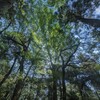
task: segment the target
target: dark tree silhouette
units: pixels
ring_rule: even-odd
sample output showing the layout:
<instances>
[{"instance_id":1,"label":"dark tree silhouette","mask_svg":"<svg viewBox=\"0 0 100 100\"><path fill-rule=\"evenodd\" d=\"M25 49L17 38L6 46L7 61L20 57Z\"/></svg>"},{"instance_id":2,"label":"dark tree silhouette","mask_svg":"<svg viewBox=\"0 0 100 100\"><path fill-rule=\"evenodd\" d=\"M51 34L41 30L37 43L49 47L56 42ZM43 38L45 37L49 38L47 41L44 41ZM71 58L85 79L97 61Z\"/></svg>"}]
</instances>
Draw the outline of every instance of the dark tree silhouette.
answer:
<instances>
[{"instance_id":1,"label":"dark tree silhouette","mask_svg":"<svg viewBox=\"0 0 100 100\"><path fill-rule=\"evenodd\" d=\"M94 27L99 28L100 26L100 20L98 19L94 19L84 18L80 16L75 15L76 20L78 20L82 22L90 25Z\"/></svg>"}]
</instances>

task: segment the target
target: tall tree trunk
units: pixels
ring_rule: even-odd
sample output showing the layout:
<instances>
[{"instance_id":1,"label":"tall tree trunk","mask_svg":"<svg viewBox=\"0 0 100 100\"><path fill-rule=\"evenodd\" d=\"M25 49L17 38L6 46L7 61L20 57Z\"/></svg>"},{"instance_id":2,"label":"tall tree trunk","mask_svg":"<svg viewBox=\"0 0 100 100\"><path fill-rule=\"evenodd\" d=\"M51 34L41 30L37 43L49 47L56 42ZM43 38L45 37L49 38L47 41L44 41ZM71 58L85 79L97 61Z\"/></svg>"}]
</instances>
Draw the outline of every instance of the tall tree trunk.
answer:
<instances>
[{"instance_id":1,"label":"tall tree trunk","mask_svg":"<svg viewBox=\"0 0 100 100\"><path fill-rule=\"evenodd\" d=\"M57 100L57 82L54 78L53 83L53 100Z\"/></svg>"},{"instance_id":2,"label":"tall tree trunk","mask_svg":"<svg viewBox=\"0 0 100 100\"><path fill-rule=\"evenodd\" d=\"M81 98L81 100L84 100L83 91L83 85L85 85L81 82L78 86L79 91Z\"/></svg>"},{"instance_id":3,"label":"tall tree trunk","mask_svg":"<svg viewBox=\"0 0 100 100\"><path fill-rule=\"evenodd\" d=\"M53 96L52 86L50 85L48 85L48 100L52 100L52 96L53 98L52 94Z\"/></svg>"},{"instance_id":4,"label":"tall tree trunk","mask_svg":"<svg viewBox=\"0 0 100 100\"><path fill-rule=\"evenodd\" d=\"M62 88L63 96L63 100L66 100L66 91L65 78L65 67L63 65L62 70Z\"/></svg>"},{"instance_id":5,"label":"tall tree trunk","mask_svg":"<svg viewBox=\"0 0 100 100\"><path fill-rule=\"evenodd\" d=\"M20 80L19 78L15 86L15 87L12 98L10 99L13 100L19 100L20 94L21 94L21 90L23 87L24 83L22 78ZM25 58L24 60L25 57L22 57L21 62L20 60L20 65L19 70L20 68L21 77L24 77L23 76L24 66L24 62Z\"/></svg>"},{"instance_id":6,"label":"tall tree trunk","mask_svg":"<svg viewBox=\"0 0 100 100\"><path fill-rule=\"evenodd\" d=\"M23 86L23 80L18 80L18 81L15 87L12 98L10 99L13 100L19 100L19 96L21 95L19 95L21 91L21 89Z\"/></svg>"},{"instance_id":7,"label":"tall tree trunk","mask_svg":"<svg viewBox=\"0 0 100 100\"><path fill-rule=\"evenodd\" d=\"M62 90L62 84L60 79L59 82L59 86L60 96L60 100L62 100L63 95Z\"/></svg>"},{"instance_id":8,"label":"tall tree trunk","mask_svg":"<svg viewBox=\"0 0 100 100\"><path fill-rule=\"evenodd\" d=\"M53 95L52 93L53 97L53 100L57 100L57 77L55 73L56 71L54 64L53 66L53 71L52 69L53 79L53 87L52 85L53 89Z\"/></svg>"}]
</instances>

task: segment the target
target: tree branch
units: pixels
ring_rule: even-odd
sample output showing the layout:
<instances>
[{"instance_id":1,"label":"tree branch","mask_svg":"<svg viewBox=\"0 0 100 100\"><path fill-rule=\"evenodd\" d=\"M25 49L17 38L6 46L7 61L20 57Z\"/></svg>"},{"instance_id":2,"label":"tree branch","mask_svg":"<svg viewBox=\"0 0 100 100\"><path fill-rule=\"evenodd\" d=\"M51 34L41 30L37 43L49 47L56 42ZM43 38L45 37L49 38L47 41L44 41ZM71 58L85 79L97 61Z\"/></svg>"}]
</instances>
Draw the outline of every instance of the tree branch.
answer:
<instances>
[{"instance_id":1,"label":"tree branch","mask_svg":"<svg viewBox=\"0 0 100 100\"><path fill-rule=\"evenodd\" d=\"M1 32L0 30L0 34L1 34L7 29L9 29L7 28L11 25L11 21Z\"/></svg>"},{"instance_id":2,"label":"tree branch","mask_svg":"<svg viewBox=\"0 0 100 100\"><path fill-rule=\"evenodd\" d=\"M76 52L80 44L81 43L79 43L73 52L69 57L64 66L66 67L73 56Z\"/></svg>"},{"instance_id":3,"label":"tree branch","mask_svg":"<svg viewBox=\"0 0 100 100\"><path fill-rule=\"evenodd\" d=\"M0 84L0 88L2 85L8 77L12 71L13 68L16 62L17 58L17 56L14 60L13 64L9 71L8 72L1 81Z\"/></svg>"}]
</instances>

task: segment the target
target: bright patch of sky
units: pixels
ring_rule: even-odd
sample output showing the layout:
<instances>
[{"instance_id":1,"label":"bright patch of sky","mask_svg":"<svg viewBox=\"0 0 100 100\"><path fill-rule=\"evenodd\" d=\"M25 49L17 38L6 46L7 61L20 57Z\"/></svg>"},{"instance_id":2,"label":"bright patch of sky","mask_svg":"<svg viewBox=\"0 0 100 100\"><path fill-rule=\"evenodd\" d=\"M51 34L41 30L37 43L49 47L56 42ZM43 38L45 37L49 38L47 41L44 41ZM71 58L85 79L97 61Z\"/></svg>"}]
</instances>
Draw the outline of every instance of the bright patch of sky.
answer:
<instances>
[{"instance_id":1,"label":"bright patch of sky","mask_svg":"<svg viewBox=\"0 0 100 100\"><path fill-rule=\"evenodd\" d=\"M97 15L100 15L100 5L95 11L96 16Z\"/></svg>"},{"instance_id":2,"label":"bright patch of sky","mask_svg":"<svg viewBox=\"0 0 100 100\"><path fill-rule=\"evenodd\" d=\"M93 13L94 17L100 19L100 5L98 8L97 7Z\"/></svg>"}]
</instances>

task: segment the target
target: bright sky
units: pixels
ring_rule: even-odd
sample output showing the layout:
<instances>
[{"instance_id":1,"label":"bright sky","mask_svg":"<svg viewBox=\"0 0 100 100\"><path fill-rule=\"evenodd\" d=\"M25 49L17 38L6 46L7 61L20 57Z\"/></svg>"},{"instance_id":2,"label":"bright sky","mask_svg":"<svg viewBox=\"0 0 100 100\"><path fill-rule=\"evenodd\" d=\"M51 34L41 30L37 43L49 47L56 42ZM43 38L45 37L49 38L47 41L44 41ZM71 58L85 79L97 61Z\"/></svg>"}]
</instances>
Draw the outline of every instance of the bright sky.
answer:
<instances>
[{"instance_id":1,"label":"bright sky","mask_svg":"<svg viewBox=\"0 0 100 100\"><path fill-rule=\"evenodd\" d=\"M100 5L95 11L96 15L100 15Z\"/></svg>"}]
</instances>

